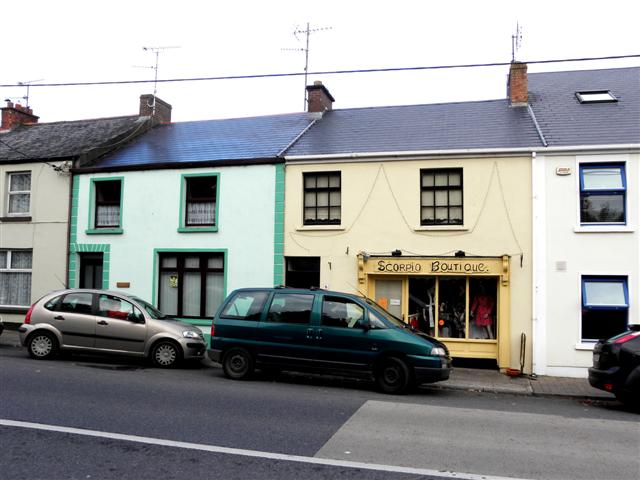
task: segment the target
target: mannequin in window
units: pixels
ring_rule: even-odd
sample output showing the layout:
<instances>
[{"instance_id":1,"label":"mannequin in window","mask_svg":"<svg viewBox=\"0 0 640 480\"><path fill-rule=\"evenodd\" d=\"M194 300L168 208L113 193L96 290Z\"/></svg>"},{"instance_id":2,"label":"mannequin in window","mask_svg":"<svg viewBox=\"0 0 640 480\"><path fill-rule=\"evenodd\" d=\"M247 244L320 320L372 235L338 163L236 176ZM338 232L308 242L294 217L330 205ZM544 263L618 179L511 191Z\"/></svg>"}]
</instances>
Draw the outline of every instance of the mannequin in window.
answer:
<instances>
[{"instance_id":1,"label":"mannequin in window","mask_svg":"<svg viewBox=\"0 0 640 480\"><path fill-rule=\"evenodd\" d=\"M485 285L481 284L479 286L478 292L473 301L470 312L476 326L485 331L488 339L494 339L493 326L493 317L495 306L495 302L494 298L486 293Z\"/></svg>"}]
</instances>

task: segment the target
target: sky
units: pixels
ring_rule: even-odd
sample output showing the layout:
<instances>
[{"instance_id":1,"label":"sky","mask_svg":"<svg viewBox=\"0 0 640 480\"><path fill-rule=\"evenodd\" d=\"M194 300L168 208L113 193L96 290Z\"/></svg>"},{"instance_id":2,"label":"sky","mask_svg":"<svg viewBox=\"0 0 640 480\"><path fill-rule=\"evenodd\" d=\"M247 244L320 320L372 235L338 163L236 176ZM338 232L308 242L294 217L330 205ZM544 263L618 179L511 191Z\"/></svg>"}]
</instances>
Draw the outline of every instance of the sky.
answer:
<instances>
[{"instance_id":1,"label":"sky","mask_svg":"<svg viewBox=\"0 0 640 480\"><path fill-rule=\"evenodd\" d=\"M640 54L640 36L637 29L640 7L638 0L563 0L451 0L447 1L409 0L261 0L111 0L107 2L80 0L34 0L3 4L2 39L3 60L0 73L0 95L24 106L27 87L14 85L35 81L29 89L29 105L42 123L138 114L139 95L154 92L154 84L46 87L37 84L139 80L153 80L156 56L152 48L161 47L158 58L158 79L293 73L304 72L306 37L295 30L316 29L309 37L308 85L320 79L335 98L334 109L495 99L505 97L508 66L442 70L320 75L311 72L509 62L512 57L512 38L519 24L523 38L515 59L524 61ZM157 84L157 96L173 106L172 118L175 122L299 112L304 110L304 76L166 83ZM640 66L640 58L606 61L529 65L529 72Z\"/></svg>"}]
</instances>

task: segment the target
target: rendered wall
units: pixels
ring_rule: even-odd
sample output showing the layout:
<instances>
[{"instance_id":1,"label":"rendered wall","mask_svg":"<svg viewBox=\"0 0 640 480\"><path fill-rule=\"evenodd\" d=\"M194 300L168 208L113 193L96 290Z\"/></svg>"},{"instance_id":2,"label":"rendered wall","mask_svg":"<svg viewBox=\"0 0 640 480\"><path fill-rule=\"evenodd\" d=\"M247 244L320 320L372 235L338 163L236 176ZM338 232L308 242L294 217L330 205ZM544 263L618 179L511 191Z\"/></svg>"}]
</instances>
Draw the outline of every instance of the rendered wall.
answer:
<instances>
[{"instance_id":1,"label":"rendered wall","mask_svg":"<svg viewBox=\"0 0 640 480\"><path fill-rule=\"evenodd\" d=\"M108 246L109 264L104 266L108 273L108 288L116 289L116 282L130 282L130 288L120 290L154 302L157 279L154 270L155 249L173 249L177 251L204 249L209 250L225 250L227 254L225 266L226 294L236 288L256 286L272 286L274 279L274 213L276 168L272 165L178 170L166 170L123 172L77 176L77 225L75 243L79 246L93 245ZM182 174L219 173L218 232L178 233L181 203L181 188ZM100 234L85 234L89 221L91 178L123 177L122 221L123 233L110 235ZM77 271L73 273L77 285Z\"/></svg>"},{"instance_id":2,"label":"rendered wall","mask_svg":"<svg viewBox=\"0 0 640 480\"><path fill-rule=\"evenodd\" d=\"M42 163L34 163L7 165L0 165L0 206L3 217L7 213L7 173L31 171L31 188L30 221L10 222L0 221L0 248L33 249L32 265L31 303L50 291L64 288L66 279L66 262L70 180L70 176L54 172L52 165L58 166L61 162L55 162L50 165ZM5 311L1 313L5 322L22 323L25 313Z\"/></svg>"},{"instance_id":3,"label":"rendered wall","mask_svg":"<svg viewBox=\"0 0 640 480\"><path fill-rule=\"evenodd\" d=\"M489 256L511 255L511 367L519 367L520 334L524 332L528 339L525 371L530 371L531 365L531 160L529 156L505 158L478 158L427 160L306 164L286 163L285 256L321 256L321 286L335 290L358 293L357 255L361 250L373 254L383 254L399 248L406 255L449 256L459 249L470 255ZM464 226L420 227L420 168L463 168L464 196ZM338 226L303 226L302 208L303 202L302 173L317 171L341 171L342 189L342 224ZM520 253L524 255L520 266Z\"/></svg>"},{"instance_id":4,"label":"rendered wall","mask_svg":"<svg viewBox=\"0 0 640 480\"><path fill-rule=\"evenodd\" d=\"M587 368L592 365L592 343L581 343L581 275L628 275L629 304L629 322L637 324L640 312L639 303L640 279L640 236L638 232L638 219L640 176L638 154L594 154L589 155L539 156L536 161L543 173L545 194L542 203L544 227L537 235L542 237L537 240L545 252L539 259L536 290L542 292L536 302L539 313L539 335L544 342L537 354L538 372L551 375L587 377ZM627 225L606 227L594 226L580 226L579 211L579 164L586 162L624 162L626 166L627 184ZM571 175L557 175L557 169L569 167Z\"/></svg>"}]
</instances>

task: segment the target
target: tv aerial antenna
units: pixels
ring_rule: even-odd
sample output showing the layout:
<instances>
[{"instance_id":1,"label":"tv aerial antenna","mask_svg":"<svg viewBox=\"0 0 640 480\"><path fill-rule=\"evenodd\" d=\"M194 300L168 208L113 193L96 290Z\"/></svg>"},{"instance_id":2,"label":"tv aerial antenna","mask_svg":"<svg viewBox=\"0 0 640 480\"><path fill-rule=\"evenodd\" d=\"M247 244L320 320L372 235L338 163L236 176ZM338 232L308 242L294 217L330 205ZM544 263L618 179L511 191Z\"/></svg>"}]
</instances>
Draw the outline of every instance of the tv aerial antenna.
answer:
<instances>
[{"instance_id":1,"label":"tv aerial antenna","mask_svg":"<svg viewBox=\"0 0 640 480\"><path fill-rule=\"evenodd\" d=\"M309 59L309 39L311 34L332 29L331 27L310 28L310 24L308 21L304 30L296 26L293 34L297 41L302 40L298 37L304 35L305 41L305 48L283 48L282 51L300 51L305 53L304 80L304 103L303 110L306 110L307 104L307 94L306 90L308 73Z\"/></svg>"},{"instance_id":2,"label":"tv aerial antenna","mask_svg":"<svg viewBox=\"0 0 640 480\"><path fill-rule=\"evenodd\" d=\"M26 95L22 97L21 98L25 100L26 105L26 108L29 108L29 91L31 84L32 84L43 81L43 79L39 79L35 80L23 81L18 81L17 84L21 86L26 86Z\"/></svg>"},{"instance_id":3,"label":"tv aerial antenna","mask_svg":"<svg viewBox=\"0 0 640 480\"><path fill-rule=\"evenodd\" d=\"M157 87L158 75L159 57L160 53L166 51L164 50L182 48L178 46L162 46L158 47L142 47L144 51L150 52L155 54L155 66L143 67L141 68L150 68L154 70L154 83L153 100L153 104L149 105L152 109L152 115L155 115L156 101Z\"/></svg>"},{"instance_id":4,"label":"tv aerial antenna","mask_svg":"<svg viewBox=\"0 0 640 480\"><path fill-rule=\"evenodd\" d=\"M515 60L516 54L520 48L522 43L522 28L517 21L516 28L516 33L511 36L512 50L512 62L516 61Z\"/></svg>"}]
</instances>

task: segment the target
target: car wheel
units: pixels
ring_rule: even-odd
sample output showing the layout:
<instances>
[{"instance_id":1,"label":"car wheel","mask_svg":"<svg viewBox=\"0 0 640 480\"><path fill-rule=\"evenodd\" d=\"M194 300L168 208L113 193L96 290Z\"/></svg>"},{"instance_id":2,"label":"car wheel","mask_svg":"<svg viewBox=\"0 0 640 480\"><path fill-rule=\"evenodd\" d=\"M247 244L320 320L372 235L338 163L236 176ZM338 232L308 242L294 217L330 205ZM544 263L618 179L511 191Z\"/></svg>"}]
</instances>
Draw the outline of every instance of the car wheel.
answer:
<instances>
[{"instance_id":1,"label":"car wheel","mask_svg":"<svg viewBox=\"0 0 640 480\"><path fill-rule=\"evenodd\" d=\"M375 379L378 386L383 393L396 394L400 394L405 392L408 388L412 380L409 368L403 360L394 357L390 357L382 360L375 372Z\"/></svg>"},{"instance_id":2,"label":"car wheel","mask_svg":"<svg viewBox=\"0 0 640 480\"><path fill-rule=\"evenodd\" d=\"M632 392L626 391L617 391L615 393L616 399L626 407L634 409L634 411L640 411L640 394Z\"/></svg>"},{"instance_id":3,"label":"car wheel","mask_svg":"<svg viewBox=\"0 0 640 480\"><path fill-rule=\"evenodd\" d=\"M59 348L57 340L53 334L46 331L34 333L30 336L27 345L28 352L31 357L35 359L49 359L54 357L57 353Z\"/></svg>"},{"instance_id":4,"label":"car wheel","mask_svg":"<svg viewBox=\"0 0 640 480\"><path fill-rule=\"evenodd\" d=\"M227 351L224 356L222 364L224 373L230 379L238 380L248 378L254 372L254 361L252 356L246 349L235 347Z\"/></svg>"},{"instance_id":5,"label":"car wheel","mask_svg":"<svg viewBox=\"0 0 640 480\"><path fill-rule=\"evenodd\" d=\"M161 368L173 368L178 364L181 358L181 350L176 344L170 341L161 341L152 348L151 359L154 365Z\"/></svg>"}]
</instances>

